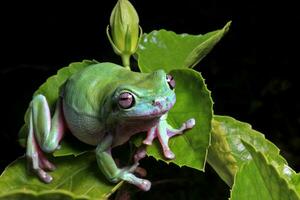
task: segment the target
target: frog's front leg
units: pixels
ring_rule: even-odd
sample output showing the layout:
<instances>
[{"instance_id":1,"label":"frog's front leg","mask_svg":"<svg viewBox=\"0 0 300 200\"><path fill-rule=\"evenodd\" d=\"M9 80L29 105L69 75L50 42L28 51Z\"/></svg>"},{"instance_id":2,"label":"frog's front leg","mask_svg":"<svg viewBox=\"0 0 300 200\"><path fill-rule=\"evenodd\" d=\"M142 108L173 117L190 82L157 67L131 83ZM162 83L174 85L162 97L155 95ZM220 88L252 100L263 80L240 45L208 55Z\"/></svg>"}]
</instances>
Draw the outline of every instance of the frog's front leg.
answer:
<instances>
[{"instance_id":1,"label":"frog's front leg","mask_svg":"<svg viewBox=\"0 0 300 200\"><path fill-rule=\"evenodd\" d=\"M135 157L135 163L131 166L130 167L118 168L111 154L111 146L113 142L113 137L111 134L107 134L103 139L101 143L97 146L96 151L96 156L98 165L103 174L104 174L109 181L115 183L120 181L123 180L131 184L133 184L145 191L149 190L151 186L151 182L145 179L143 179L136 177L133 173L138 166L138 162L141 158L139 155L136 159Z\"/></svg>"},{"instance_id":2,"label":"frog's front leg","mask_svg":"<svg viewBox=\"0 0 300 200\"><path fill-rule=\"evenodd\" d=\"M46 98L42 95L37 95L32 99L29 109L29 125L26 151L26 155L29 165L42 181L48 183L52 181L52 177L44 171L52 170L56 169L54 165L48 161L43 152L49 153L54 151L58 146L61 139L63 135L64 129L64 123L62 110L61 105L61 99L58 100L56 105L55 112L51 120L51 116L50 111Z\"/></svg>"},{"instance_id":3,"label":"frog's front leg","mask_svg":"<svg viewBox=\"0 0 300 200\"><path fill-rule=\"evenodd\" d=\"M195 124L195 120L192 118L183 123L181 127L178 129L173 128L172 126L168 124L167 119L167 114L166 114L161 117L161 118L158 124L150 129L147 133L147 138L142 142L147 145L151 145L153 140L157 137L163 149L164 156L169 159L173 159L175 158L175 154L170 150L168 143L169 139L174 136L180 134L182 134L185 130L193 128Z\"/></svg>"}]
</instances>

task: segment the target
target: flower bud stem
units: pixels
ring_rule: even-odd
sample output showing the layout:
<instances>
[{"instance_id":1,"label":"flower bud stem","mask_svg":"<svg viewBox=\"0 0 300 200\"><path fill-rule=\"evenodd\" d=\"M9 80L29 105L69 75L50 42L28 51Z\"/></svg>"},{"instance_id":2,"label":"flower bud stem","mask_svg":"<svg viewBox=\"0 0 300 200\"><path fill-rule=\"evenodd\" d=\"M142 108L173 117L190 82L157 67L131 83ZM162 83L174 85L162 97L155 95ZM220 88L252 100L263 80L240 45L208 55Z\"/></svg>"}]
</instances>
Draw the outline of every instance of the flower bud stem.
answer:
<instances>
[{"instance_id":1,"label":"flower bud stem","mask_svg":"<svg viewBox=\"0 0 300 200\"><path fill-rule=\"evenodd\" d=\"M121 54L122 62L123 65L126 69L131 70L130 65L130 55L126 54Z\"/></svg>"}]
</instances>

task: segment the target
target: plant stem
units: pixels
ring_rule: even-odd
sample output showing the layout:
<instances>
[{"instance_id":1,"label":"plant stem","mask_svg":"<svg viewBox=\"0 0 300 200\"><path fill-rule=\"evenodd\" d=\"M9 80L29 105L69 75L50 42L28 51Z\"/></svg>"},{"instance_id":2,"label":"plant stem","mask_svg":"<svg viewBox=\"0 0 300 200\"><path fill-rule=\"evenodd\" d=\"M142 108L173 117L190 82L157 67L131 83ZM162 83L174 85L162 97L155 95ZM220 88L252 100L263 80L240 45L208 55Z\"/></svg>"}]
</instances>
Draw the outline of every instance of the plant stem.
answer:
<instances>
[{"instance_id":1,"label":"plant stem","mask_svg":"<svg viewBox=\"0 0 300 200\"><path fill-rule=\"evenodd\" d=\"M130 65L130 55L126 54L121 54L122 62L123 65L126 69L131 70Z\"/></svg>"}]
</instances>

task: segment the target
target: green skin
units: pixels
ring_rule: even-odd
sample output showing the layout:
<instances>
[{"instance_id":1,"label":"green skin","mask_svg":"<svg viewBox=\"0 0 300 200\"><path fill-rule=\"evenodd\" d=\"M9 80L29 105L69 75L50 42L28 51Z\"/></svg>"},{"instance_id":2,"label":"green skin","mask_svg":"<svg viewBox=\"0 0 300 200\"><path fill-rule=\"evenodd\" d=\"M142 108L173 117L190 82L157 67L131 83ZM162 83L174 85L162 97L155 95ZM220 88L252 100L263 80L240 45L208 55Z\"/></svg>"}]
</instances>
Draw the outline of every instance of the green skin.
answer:
<instances>
[{"instance_id":1,"label":"green skin","mask_svg":"<svg viewBox=\"0 0 300 200\"><path fill-rule=\"evenodd\" d=\"M157 137L163 149L164 156L169 159L173 159L175 156L170 149L168 145L169 138L195 126L195 120L191 119L183 123L182 127L178 129L171 127L167 122L167 112L174 106L176 99L174 90L170 85L166 78L166 74L162 69L151 73L139 73L130 71L120 66L110 63L100 63L88 67L72 75L62 87L60 97L57 101L54 114L51 119L50 110L46 98L42 95L38 95L34 97L30 105L29 116L29 125L26 156L31 167L41 180L47 183L51 182L52 178L46 171L54 170L55 166L46 159L43 152L49 153L58 149L65 130L68 128L73 135L81 141L88 144L96 146L96 157L99 168L109 181L116 183L123 180L135 185L145 191L149 190L151 186L150 181L136 177L133 173L138 168L139 160L146 156L145 148L141 147L136 153L134 157L134 165L123 168L118 168L111 154L112 148L123 144L129 140L132 135L142 132L147 132L147 138L142 142L146 145L151 145L153 140ZM120 98L124 92L132 95L133 99L131 106L125 108L120 105Z\"/></svg>"}]
</instances>

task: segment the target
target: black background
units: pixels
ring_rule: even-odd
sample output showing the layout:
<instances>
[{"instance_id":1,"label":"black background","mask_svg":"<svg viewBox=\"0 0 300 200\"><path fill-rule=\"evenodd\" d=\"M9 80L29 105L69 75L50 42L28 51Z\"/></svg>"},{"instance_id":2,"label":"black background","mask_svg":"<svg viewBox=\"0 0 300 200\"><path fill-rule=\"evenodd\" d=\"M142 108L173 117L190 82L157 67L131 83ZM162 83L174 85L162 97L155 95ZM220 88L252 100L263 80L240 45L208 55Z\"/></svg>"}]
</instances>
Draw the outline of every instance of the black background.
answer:
<instances>
[{"instance_id":1,"label":"black background","mask_svg":"<svg viewBox=\"0 0 300 200\"><path fill-rule=\"evenodd\" d=\"M299 171L300 167L300 159L298 155L300 148L300 139L299 135L300 123L300 104L298 98L300 85L298 81L299 35L300 14L296 11L297 6L288 1L278 3L272 2L257 3L253 1L227 1L215 0L205 1L187 0L178 2L157 0L131 0L140 16L140 24L145 32L163 28L180 33L184 32L194 34L205 33L223 27L227 21L233 20L230 31L205 59L197 66L197 70L201 71L211 91L215 103L214 110L216 114L229 115L243 121L249 122L257 130L262 132L281 149L282 153L292 167ZM118 57L114 55L105 34L105 29L109 21L109 15L116 1L86 1L74 2L67 4L57 3L53 1L42 1L38 3L27 3L14 2L1 6L1 38L0 83L1 99L0 146L0 170L24 152L18 145L16 141L18 131L23 123L23 116L34 91L51 75L55 74L56 70L72 62L87 59L95 59L99 61L105 61L120 62Z\"/></svg>"}]
</instances>

